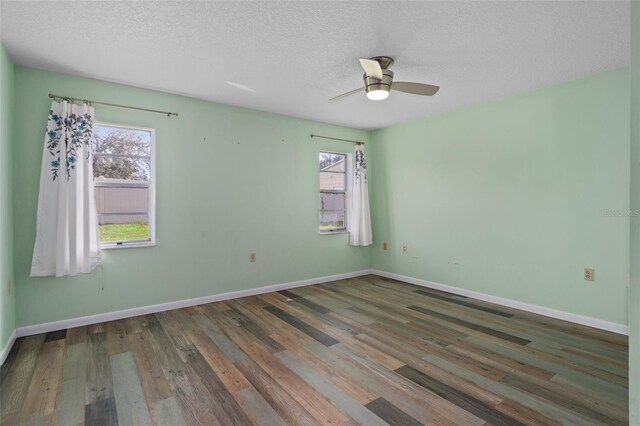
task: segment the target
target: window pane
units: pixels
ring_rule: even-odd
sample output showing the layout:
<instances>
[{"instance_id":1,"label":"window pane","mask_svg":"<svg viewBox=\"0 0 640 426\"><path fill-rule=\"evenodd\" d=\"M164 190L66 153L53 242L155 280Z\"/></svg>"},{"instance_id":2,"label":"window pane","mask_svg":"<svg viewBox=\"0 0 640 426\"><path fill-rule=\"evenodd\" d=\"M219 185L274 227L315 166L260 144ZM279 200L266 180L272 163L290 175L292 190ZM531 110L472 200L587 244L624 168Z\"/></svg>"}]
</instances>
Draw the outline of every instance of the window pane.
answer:
<instances>
[{"instance_id":1,"label":"window pane","mask_svg":"<svg viewBox=\"0 0 640 426\"><path fill-rule=\"evenodd\" d=\"M320 190L336 190L345 191L345 173L340 173L320 172Z\"/></svg>"},{"instance_id":2,"label":"window pane","mask_svg":"<svg viewBox=\"0 0 640 426\"><path fill-rule=\"evenodd\" d=\"M95 187L95 196L97 212L100 216L102 214L123 213L148 213L148 187L119 187L115 188L105 187Z\"/></svg>"},{"instance_id":3,"label":"window pane","mask_svg":"<svg viewBox=\"0 0 640 426\"><path fill-rule=\"evenodd\" d=\"M345 210L345 193L320 193L320 210Z\"/></svg>"},{"instance_id":4,"label":"window pane","mask_svg":"<svg viewBox=\"0 0 640 426\"><path fill-rule=\"evenodd\" d=\"M99 220L100 242L107 242L146 241L150 240L149 236L148 215L100 215Z\"/></svg>"},{"instance_id":5,"label":"window pane","mask_svg":"<svg viewBox=\"0 0 640 426\"><path fill-rule=\"evenodd\" d=\"M151 132L143 130L134 130L102 125L96 125L94 135L94 153L101 153L138 156L150 156L151 138Z\"/></svg>"},{"instance_id":6,"label":"window pane","mask_svg":"<svg viewBox=\"0 0 640 426\"><path fill-rule=\"evenodd\" d=\"M344 229L345 225L344 219L345 215L344 211L320 211L320 232L342 229Z\"/></svg>"},{"instance_id":7,"label":"window pane","mask_svg":"<svg viewBox=\"0 0 640 426\"><path fill-rule=\"evenodd\" d=\"M102 178L141 181L149 181L150 177L150 158L125 158L105 156L95 156L93 159L93 168L94 182Z\"/></svg>"},{"instance_id":8,"label":"window pane","mask_svg":"<svg viewBox=\"0 0 640 426\"><path fill-rule=\"evenodd\" d=\"M320 170L325 171L344 172L345 168L346 156L343 154L326 153L322 152L320 154Z\"/></svg>"}]
</instances>

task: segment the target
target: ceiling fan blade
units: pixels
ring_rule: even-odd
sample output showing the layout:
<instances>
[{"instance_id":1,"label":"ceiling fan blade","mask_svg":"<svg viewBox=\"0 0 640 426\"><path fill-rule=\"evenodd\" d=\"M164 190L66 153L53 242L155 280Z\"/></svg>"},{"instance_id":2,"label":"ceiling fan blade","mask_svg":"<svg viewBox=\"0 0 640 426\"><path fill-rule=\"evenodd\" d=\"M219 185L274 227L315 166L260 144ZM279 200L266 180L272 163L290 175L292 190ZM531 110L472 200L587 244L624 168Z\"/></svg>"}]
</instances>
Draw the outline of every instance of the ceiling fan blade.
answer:
<instances>
[{"instance_id":1,"label":"ceiling fan blade","mask_svg":"<svg viewBox=\"0 0 640 426\"><path fill-rule=\"evenodd\" d=\"M375 60L370 59L366 59L360 58L359 60L362 67L367 75L379 80L383 80L383 74L381 66L379 62Z\"/></svg>"},{"instance_id":2,"label":"ceiling fan blade","mask_svg":"<svg viewBox=\"0 0 640 426\"><path fill-rule=\"evenodd\" d=\"M393 91L394 90L412 94L427 96L432 96L437 93L440 88L439 86L432 85L420 83L410 82L393 82L391 87Z\"/></svg>"},{"instance_id":3,"label":"ceiling fan blade","mask_svg":"<svg viewBox=\"0 0 640 426\"><path fill-rule=\"evenodd\" d=\"M361 88L355 89L351 91L341 94L330 99L329 100L330 102L337 101L349 96L365 90L365 88L363 87Z\"/></svg>"}]
</instances>

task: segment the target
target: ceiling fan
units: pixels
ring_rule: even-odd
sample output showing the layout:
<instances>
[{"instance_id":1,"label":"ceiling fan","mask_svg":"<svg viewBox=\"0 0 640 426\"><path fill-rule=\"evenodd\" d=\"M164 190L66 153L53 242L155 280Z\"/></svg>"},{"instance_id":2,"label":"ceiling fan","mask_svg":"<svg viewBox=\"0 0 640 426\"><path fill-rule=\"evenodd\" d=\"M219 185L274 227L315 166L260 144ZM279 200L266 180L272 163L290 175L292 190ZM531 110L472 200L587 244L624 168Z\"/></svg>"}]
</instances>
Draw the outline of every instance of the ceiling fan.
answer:
<instances>
[{"instance_id":1,"label":"ceiling fan","mask_svg":"<svg viewBox=\"0 0 640 426\"><path fill-rule=\"evenodd\" d=\"M407 93L425 96L432 96L439 90L439 86L413 82L393 82L393 73L389 68L395 63L392 58L385 56L376 56L368 59L359 59L361 65L365 72L363 76L364 82L364 87L347 92L332 98L328 101L336 101L364 90L370 100L383 100L387 98L391 90L401 91Z\"/></svg>"}]
</instances>

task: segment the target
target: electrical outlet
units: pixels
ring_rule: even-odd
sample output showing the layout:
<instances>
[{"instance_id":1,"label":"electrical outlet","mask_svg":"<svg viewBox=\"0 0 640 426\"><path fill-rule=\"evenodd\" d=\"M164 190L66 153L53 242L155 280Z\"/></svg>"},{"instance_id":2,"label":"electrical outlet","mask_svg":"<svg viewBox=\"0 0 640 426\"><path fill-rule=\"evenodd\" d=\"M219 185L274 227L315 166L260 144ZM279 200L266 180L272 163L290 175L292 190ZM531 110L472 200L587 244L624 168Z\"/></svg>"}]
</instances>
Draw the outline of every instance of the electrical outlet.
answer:
<instances>
[{"instance_id":1,"label":"electrical outlet","mask_svg":"<svg viewBox=\"0 0 640 426\"><path fill-rule=\"evenodd\" d=\"M252 252L251 254L250 252L250 262L256 262L256 253Z\"/></svg>"},{"instance_id":2,"label":"electrical outlet","mask_svg":"<svg viewBox=\"0 0 640 426\"><path fill-rule=\"evenodd\" d=\"M594 281L595 277L595 272L593 268L585 268L584 271L584 280L587 281Z\"/></svg>"},{"instance_id":3,"label":"electrical outlet","mask_svg":"<svg viewBox=\"0 0 640 426\"><path fill-rule=\"evenodd\" d=\"M383 250L388 250L388 244L385 240L385 242L383 242Z\"/></svg>"},{"instance_id":4,"label":"electrical outlet","mask_svg":"<svg viewBox=\"0 0 640 426\"><path fill-rule=\"evenodd\" d=\"M407 245L402 245L402 253L404 254L408 254L408 249Z\"/></svg>"}]
</instances>

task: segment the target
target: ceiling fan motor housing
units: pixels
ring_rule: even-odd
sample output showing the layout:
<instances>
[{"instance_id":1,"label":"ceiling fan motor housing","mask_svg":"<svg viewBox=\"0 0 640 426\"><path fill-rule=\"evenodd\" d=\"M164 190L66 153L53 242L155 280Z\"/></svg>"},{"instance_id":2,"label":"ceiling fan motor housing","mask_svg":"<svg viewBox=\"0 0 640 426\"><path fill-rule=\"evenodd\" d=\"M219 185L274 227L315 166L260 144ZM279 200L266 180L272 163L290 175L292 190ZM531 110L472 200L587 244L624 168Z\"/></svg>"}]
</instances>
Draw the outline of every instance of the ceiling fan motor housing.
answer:
<instances>
[{"instance_id":1,"label":"ceiling fan motor housing","mask_svg":"<svg viewBox=\"0 0 640 426\"><path fill-rule=\"evenodd\" d=\"M373 91L379 90L383 90L389 92L391 88L391 86L393 79L393 71L386 69L382 70L383 75L383 79L381 80L375 78L366 74L366 72L363 76L365 87L366 93Z\"/></svg>"}]
</instances>

